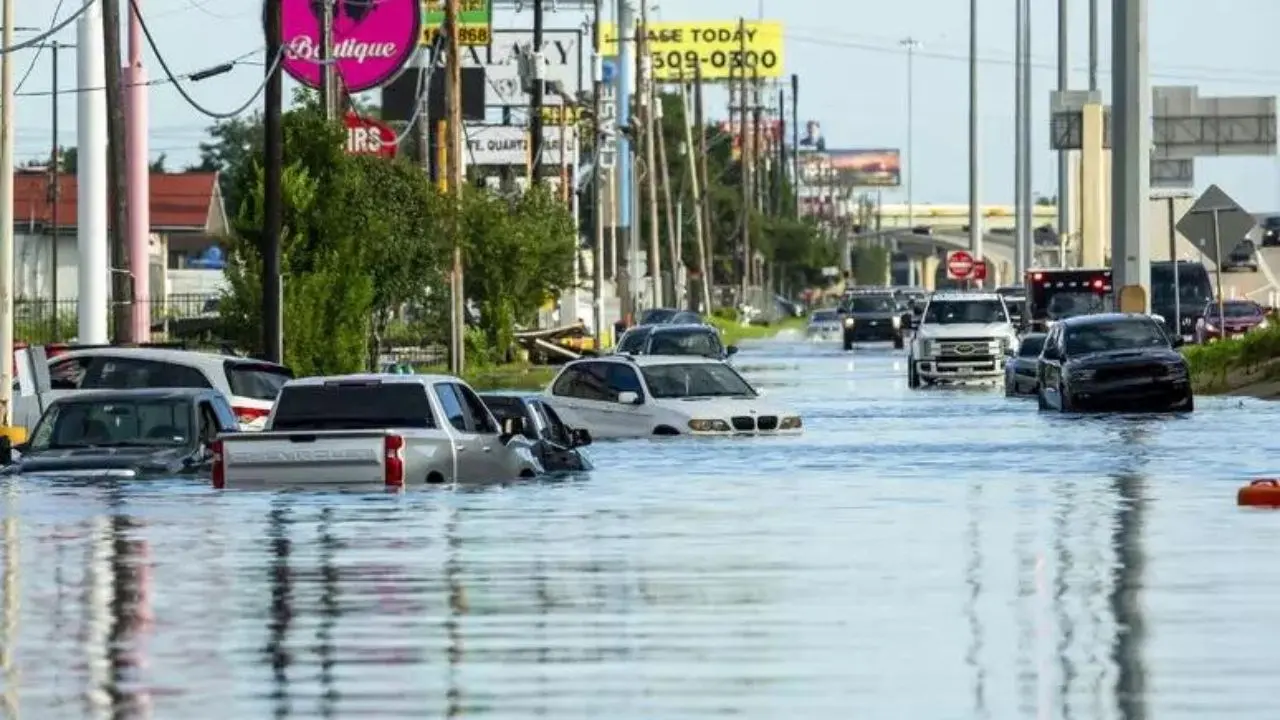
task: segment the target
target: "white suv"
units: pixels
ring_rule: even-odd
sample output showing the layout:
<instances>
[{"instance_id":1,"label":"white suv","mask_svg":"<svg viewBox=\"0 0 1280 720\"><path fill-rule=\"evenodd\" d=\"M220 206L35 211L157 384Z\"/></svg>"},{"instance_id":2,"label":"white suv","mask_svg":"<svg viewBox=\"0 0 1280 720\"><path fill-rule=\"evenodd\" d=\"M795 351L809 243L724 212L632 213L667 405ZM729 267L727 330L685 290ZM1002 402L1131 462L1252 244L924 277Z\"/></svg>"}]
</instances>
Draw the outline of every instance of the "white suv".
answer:
<instances>
[{"instance_id":1,"label":"white suv","mask_svg":"<svg viewBox=\"0 0 1280 720\"><path fill-rule=\"evenodd\" d=\"M930 296L908 352L908 386L916 389L923 384L1003 379L1006 358L1017 348L1017 335L1002 296L992 292L938 292Z\"/></svg>"}]
</instances>

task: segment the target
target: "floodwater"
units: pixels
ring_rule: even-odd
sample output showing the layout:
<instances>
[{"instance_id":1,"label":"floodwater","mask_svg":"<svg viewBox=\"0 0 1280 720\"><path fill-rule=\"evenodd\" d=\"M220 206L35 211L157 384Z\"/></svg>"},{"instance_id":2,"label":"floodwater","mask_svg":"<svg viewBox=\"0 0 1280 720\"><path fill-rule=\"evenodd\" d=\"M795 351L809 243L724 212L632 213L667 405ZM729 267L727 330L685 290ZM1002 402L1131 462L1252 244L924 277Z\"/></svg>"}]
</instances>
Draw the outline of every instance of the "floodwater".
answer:
<instances>
[{"instance_id":1,"label":"floodwater","mask_svg":"<svg viewBox=\"0 0 1280 720\"><path fill-rule=\"evenodd\" d=\"M0 488L4 538L0 672L4 718L590 718L664 720L731 715L754 718L1253 718L1274 716L1273 674L1280 650L1268 628L1280 586L1280 514L1237 509L1233 494L1244 479L1269 473L1280 404L1204 397L1193 417L1057 417L992 389L906 390L900 352L774 341L747 347L736 362L775 399L802 410L807 432L801 438L643 441L600 444L591 449L600 470L589 477L468 492L426 491L397 496L224 492L179 482L110 487L15 483Z\"/></svg>"}]
</instances>

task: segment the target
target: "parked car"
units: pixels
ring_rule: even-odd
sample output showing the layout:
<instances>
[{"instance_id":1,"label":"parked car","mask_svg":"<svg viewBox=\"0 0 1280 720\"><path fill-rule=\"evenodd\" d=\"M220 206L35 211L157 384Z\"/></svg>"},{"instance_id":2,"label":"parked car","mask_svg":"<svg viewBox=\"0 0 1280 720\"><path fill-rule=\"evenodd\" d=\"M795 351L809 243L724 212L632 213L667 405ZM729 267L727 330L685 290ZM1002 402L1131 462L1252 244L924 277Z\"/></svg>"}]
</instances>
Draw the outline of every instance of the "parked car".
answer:
<instances>
[{"instance_id":1,"label":"parked car","mask_svg":"<svg viewBox=\"0 0 1280 720\"><path fill-rule=\"evenodd\" d=\"M636 326L627 331L618 342L616 352L620 354L639 355L671 355L707 357L724 360L737 353L737 346L725 346L717 329L711 325L691 324L661 324Z\"/></svg>"},{"instance_id":2,"label":"parked car","mask_svg":"<svg viewBox=\"0 0 1280 720\"><path fill-rule=\"evenodd\" d=\"M1099 410L1189 412L1195 408L1186 359L1175 349L1182 341L1176 336L1171 340L1158 321L1145 314L1107 313L1066 318L1052 325L1047 335L1038 365L1038 405L1043 410L1054 409L1063 412Z\"/></svg>"},{"instance_id":3,"label":"parked car","mask_svg":"<svg viewBox=\"0 0 1280 720\"><path fill-rule=\"evenodd\" d=\"M1262 222L1262 239L1261 243L1262 247L1273 247L1280 246L1280 216L1272 216L1265 218Z\"/></svg>"},{"instance_id":4,"label":"parked car","mask_svg":"<svg viewBox=\"0 0 1280 720\"><path fill-rule=\"evenodd\" d=\"M701 315L696 312L669 308L651 308L641 313L637 326L663 324L701 324L706 323Z\"/></svg>"},{"instance_id":5,"label":"parked car","mask_svg":"<svg viewBox=\"0 0 1280 720\"><path fill-rule=\"evenodd\" d=\"M534 444L534 453L547 473L585 471L594 469L590 459L581 449L592 444L592 437L586 429L570 427L564 423L555 410L542 401L540 395L487 393L479 395L499 423L519 417L523 425L523 435Z\"/></svg>"},{"instance_id":6,"label":"parked car","mask_svg":"<svg viewBox=\"0 0 1280 720\"><path fill-rule=\"evenodd\" d=\"M1259 267L1257 256L1257 250L1252 240L1244 239L1237 244L1222 261L1222 271L1227 272L1245 271L1258 273Z\"/></svg>"},{"instance_id":7,"label":"parked car","mask_svg":"<svg viewBox=\"0 0 1280 720\"><path fill-rule=\"evenodd\" d=\"M1031 333L1021 337L1018 347L1009 349L1010 356L1005 365L1005 374L1004 387L1006 396L1035 395L1038 387L1037 382L1039 359L1046 335L1042 333Z\"/></svg>"},{"instance_id":8,"label":"parked car","mask_svg":"<svg viewBox=\"0 0 1280 720\"><path fill-rule=\"evenodd\" d=\"M363 375L313 377L290 381L283 388L262 432L223 434L215 441L212 474L214 487L265 487L300 486L364 489L502 481L539 475L543 469L518 417L500 425L476 393L464 381L448 375Z\"/></svg>"},{"instance_id":9,"label":"parked car","mask_svg":"<svg viewBox=\"0 0 1280 720\"><path fill-rule=\"evenodd\" d=\"M842 327L840 316L836 309L821 309L811 312L806 332L807 337L812 340L835 340L841 337Z\"/></svg>"},{"instance_id":10,"label":"parked car","mask_svg":"<svg viewBox=\"0 0 1280 720\"><path fill-rule=\"evenodd\" d=\"M242 430L253 430L262 427L281 387L294 376L292 371L281 365L242 357L164 348L94 347L72 350L48 358L29 349L15 354L14 423L31 430L51 400L80 391L156 388L183 388L214 389L222 393L232 407Z\"/></svg>"},{"instance_id":11,"label":"parked car","mask_svg":"<svg viewBox=\"0 0 1280 720\"><path fill-rule=\"evenodd\" d=\"M1265 310L1258 303L1248 300L1225 300L1221 309L1216 301L1207 302L1196 322L1194 336L1196 343L1203 343L1239 336L1256 329L1267 327L1268 322Z\"/></svg>"},{"instance_id":12,"label":"parked car","mask_svg":"<svg viewBox=\"0 0 1280 720\"><path fill-rule=\"evenodd\" d=\"M621 355L572 361L564 366L544 394L544 399L570 426L588 429L596 439L679 435L800 434L803 420L796 411L764 402L759 392L729 365L718 360L694 357Z\"/></svg>"},{"instance_id":13,"label":"parked car","mask_svg":"<svg viewBox=\"0 0 1280 720\"><path fill-rule=\"evenodd\" d=\"M11 448L0 447L0 462L5 466L3 473L30 476L83 477L168 477L208 472L211 466L213 441L219 434L236 430L239 425L224 395L213 389L182 388L99 391L74 393L51 401L27 441Z\"/></svg>"}]
</instances>

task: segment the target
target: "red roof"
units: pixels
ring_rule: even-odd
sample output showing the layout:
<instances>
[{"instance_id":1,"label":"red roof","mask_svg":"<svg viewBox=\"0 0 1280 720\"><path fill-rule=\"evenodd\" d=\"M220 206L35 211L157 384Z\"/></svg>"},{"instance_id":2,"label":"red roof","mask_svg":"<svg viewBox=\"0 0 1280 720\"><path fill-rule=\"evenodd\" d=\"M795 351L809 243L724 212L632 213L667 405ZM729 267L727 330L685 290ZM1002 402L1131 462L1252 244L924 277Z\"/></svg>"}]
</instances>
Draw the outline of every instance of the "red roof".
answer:
<instances>
[{"instance_id":1,"label":"red roof","mask_svg":"<svg viewBox=\"0 0 1280 720\"><path fill-rule=\"evenodd\" d=\"M181 173L151 173L150 178L150 208L152 229L179 229L204 232L208 224L211 209L217 198L217 172L185 172ZM14 216L16 225L52 224L52 204L49 200L49 175L43 172L17 172L14 179ZM77 221L77 176L65 173L58 176L60 197L58 219L60 228L73 228Z\"/></svg>"}]
</instances>

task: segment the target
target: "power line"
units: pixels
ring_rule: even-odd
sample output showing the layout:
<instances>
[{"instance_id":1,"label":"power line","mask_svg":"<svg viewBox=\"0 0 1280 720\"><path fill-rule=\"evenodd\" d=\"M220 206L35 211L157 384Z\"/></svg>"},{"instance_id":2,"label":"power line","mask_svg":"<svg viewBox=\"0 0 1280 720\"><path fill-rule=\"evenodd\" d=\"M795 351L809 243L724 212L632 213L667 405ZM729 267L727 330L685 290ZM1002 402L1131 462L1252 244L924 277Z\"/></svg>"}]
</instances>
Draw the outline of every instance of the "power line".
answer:
<instances>
[{"instance_id":1,"label":"power line","mask_svg":"<svg viewBox=\"0 0 1280 720\"><path fill-rule=\"evenodd\" d=\"M123 87L131 87L135 85L148 86L161 86L174 84L180 79L188 79L206 72L206 70L200 70L176 75L170 75L165 78L153 79L143 83L122 83ZM95 92L107 90L106 86L98 86L94 87L81 87L58 90L57 95L71 95L89 92ZM253 51L214 67L221 68L225 66L233 67L248 64L243 58L260 51ZM52 91L32 91L23 93L16 93L15 97L49 97L55 93ZM233 117L240 113L236 113L227 117Z\"/></svg>"},{"instance_id":2,"label":"power line","mask_svg":"<svg viewBox=\"0 0 1280 720\"><path fill-rule=\"evenodd\" d=\"M14 52L38 45L59 32L76 20L95 4L96 0L86 0L85 4L71 16L37 36L14 45L0 49L0 54L10 54Z\"/></svg>"},{"instance_id":3,"label":"power line","mask_svg":"<svg viewBox=\"0 0 1280 720\"><path fill-rule=\"evenodd\" d=\"M1267 74L1259 72L1242 73L1227 69L1202 68L1202 72L1190 72L1184 73L1154 70L1149 73L1153 77L1174 80L1211 81L1242 84L1265 81L1280 82L1280 74ZM897 45L897 39L890 45L880 45L867 42L786 33L785 37L790 41L822 47L841 48L899 55L905 55L906 49ZM920 50L914 50L916 57L968 63L969 59L967 54ZM979 64L987 65L1012 66L1015 62L1013 57L987 57L978 59ZM1032 67L1045 70L1057 70L1056 62L1037 61L1032 63ZM1077 66L1071 69L1075 72L1085 72L1087 67ZM1225 74L1214 74L1215 71Z\"/></svg>"},{"instance_id":4,"label":"power line","mask_svg":"<svg viewBox=\"0 0 1280 720\"><path fill-rule=\"evenodd\" d=\"M207 109L192 97L183 87L178 76L172 72L160 51L141 13L136 0L130 0L130 5L148 44L167 79L190 106L208 117L216 119L228 119L238 116L255 104L265 89L269 79L279 70L279 66L283 59L285 51L283 47L273 60L271 68L265 73L263 80L252 94L241 106L230 112L218 112Z\"/></svg>"},{"instance_id":5,"label":"power line","mask_svg":"<svg viewBox=\"0 0 1280 720\"><path fill-rule=\"evenodd\" d=\"M15 88L15 95L20 92L23 87L32 74L37 63L41 57L44 50L47 46L45 43L40 43L36 48L36 53L35 53ZM51 26L56 23L59 15L64 4L65 0L57 0L50 23Z\"/></svg>"}]
</instances>

